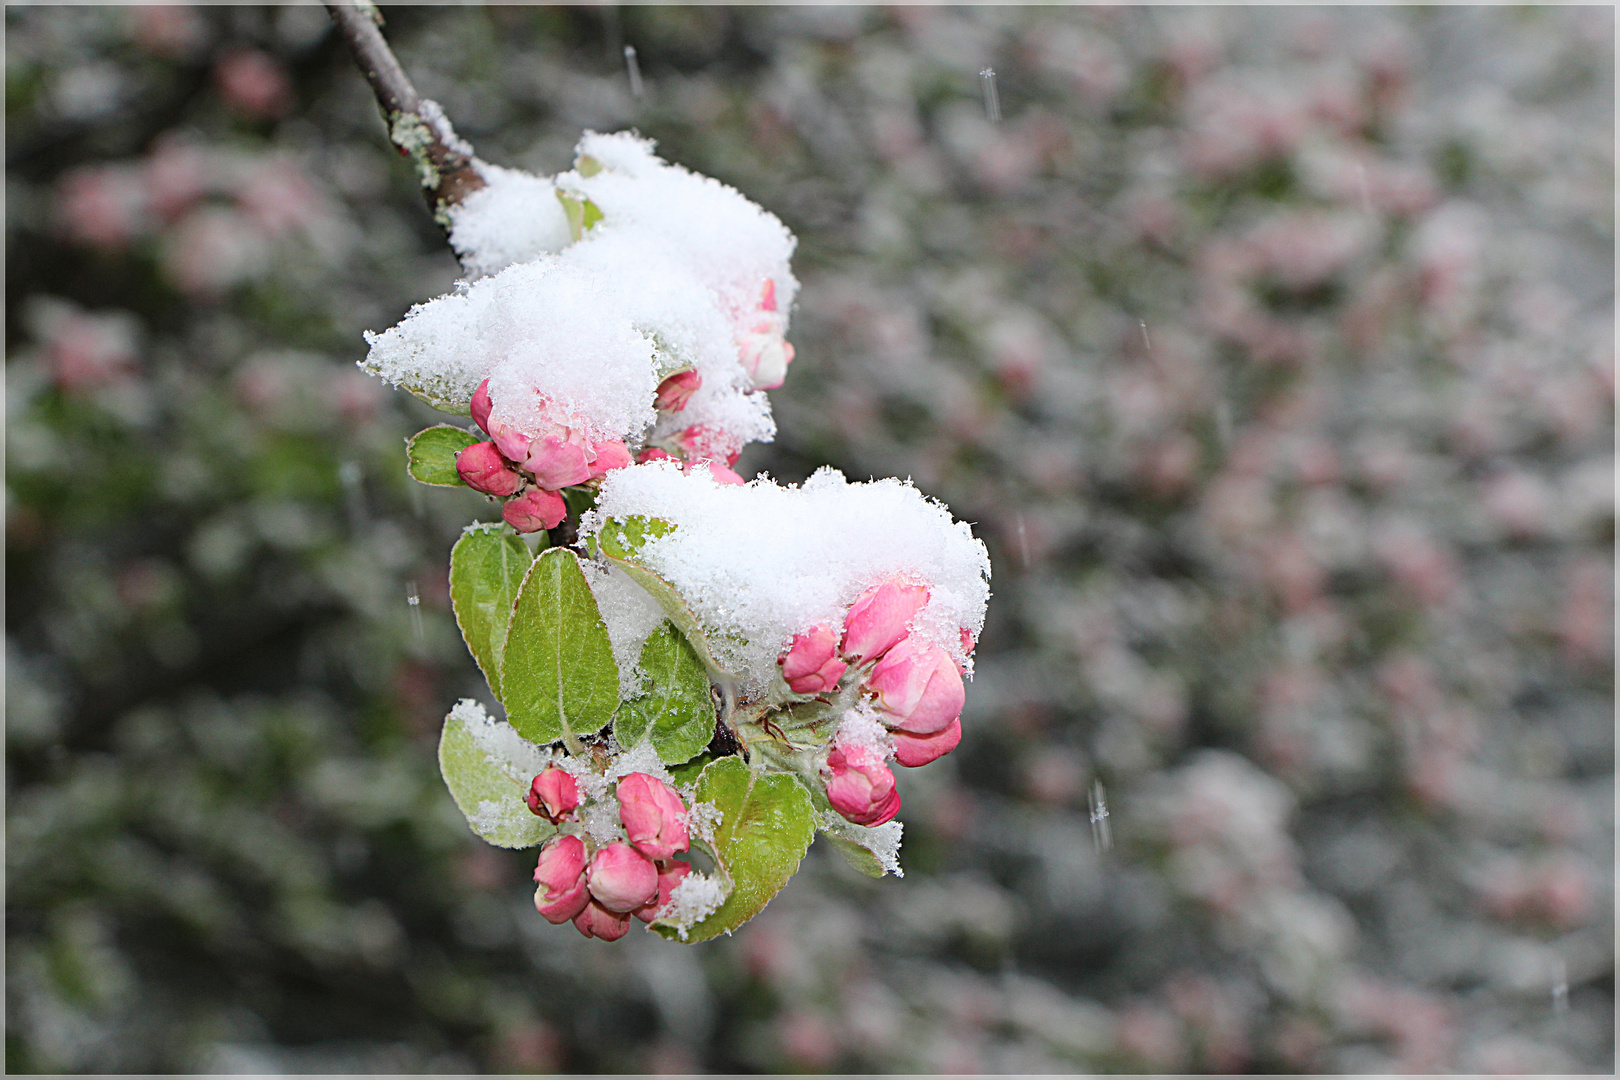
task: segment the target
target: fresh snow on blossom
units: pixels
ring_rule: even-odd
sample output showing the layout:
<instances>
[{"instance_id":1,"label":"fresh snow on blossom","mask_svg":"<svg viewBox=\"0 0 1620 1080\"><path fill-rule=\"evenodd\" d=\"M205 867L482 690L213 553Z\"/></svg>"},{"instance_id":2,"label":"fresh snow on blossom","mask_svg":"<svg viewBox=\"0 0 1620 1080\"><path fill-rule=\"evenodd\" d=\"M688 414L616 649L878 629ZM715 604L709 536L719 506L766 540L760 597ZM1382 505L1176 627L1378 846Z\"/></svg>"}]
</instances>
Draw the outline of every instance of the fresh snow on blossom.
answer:
<instances>
[{"instance_id":1,"label":"fresh snow on blossom","mask_svg":"<svg viewBox=\"0 0 1620 1080\"><path fill-rule=\"evenodd\" d=\"M515 263L529 261L543 254L558 251L567 246L571 237L568 221L551 179L478 161L476 169L488 186L468 194L460 204L448 208L450 242L467 273L477 276L491 275Z\"/></svg>"},{"instance_id":2,"label":"fresh snow on blossom","mask_svg":"<svg viewBox=\"0 0 1620 1080\"><path fill-rule=\"evenodd\" d=\"M491 717L482 704L474 699L461 699L451 711L447 720L464 724L473 742L484 754L489 763L526 789L533 778L551 762L552 755L518 733L509 723Z\"/></svg>"},{"instance_id":3,"label":"fresh snow on blossom","mask_svg":"<svg viewBox=\"0 0 1620 1080\"><path fill-rule=\"evenodd\" d=\"M623 572L613 567L604 568L592 563L583 563L583 567L607 631L619 674L621 700L629 700L641 694L645 679L637 667L645 641L666 618L655 599Z\"/></svg>"},{"instance_id":4,"label":"fresh snow on blossom","mask_svg":"<svg viewBox=\"0 0 1620 1080\"><path fill-rule=\"evenodd\" d=\"M576 148L583 167L555 178L561 188L589 199L602 211L605 225L624 222L640 232L656 234L680 250L702 282L717 293L729 311L742 315L755 307L763 280L774 280L778 307L789 311L799 285L787 267L796 243L792 233L775 217L731 187L656 157L653 142L628 133L603 134L587 131ZM587 159L601 168L590 175Z\"/></svg>"},{"instance_id":5,"label":"fresh snow on blossom","mask_svg":"<svg viewBox=\"0 0 1620 1080\"><path fill-rule=\"evenodd\" d=\"M606 440L658 446L685 456L692 429L711 431L729 461L745 443L772 439L775 429L763 390L780 385L794 353L784 334L797 283L787 264L795 241L780 221L727 186L655 158L651 143L632 136L587 134L578 147L580 167L553 180L478 163L487 186L450 211L452 244L476 282L413 308L397 326L373 336L364 368L452 410L462 408L486 377L493 423L530 437L552 434L586 445ZM602 214L573 242L560 191L582 207L587 201ZM693 392L658 410L655 390L667 376L693 372Z\"/></svg>"},{"instance_id":6,"label":"fresh snow on blossom","mask_svg":"<svg viewBox=\"0 0 1620 1080\"><path fill-rule=\"evenodd\" d=\"M908 482L893 479L851 484L838 471L823 467L801 486L782 486L762 477L743 486L721 485L703 473L684 473L672 463L659 461L618 470L604 478L596 510L582 519L581 536L593 535L609 519L641 515L673 523L673 532L647 540L637 559L672 585L710 632L709 648L747 692L762 692L777 673L777 658L795 635L819 624L841 626L846 612L866 588L892 578L929 587L929 601L913 618L913 634L946 650L957 663L968 669L961 630L977 637L983 624L990 568L986 548L941 504L926 497Z\"/></svg>"}]
</instances>

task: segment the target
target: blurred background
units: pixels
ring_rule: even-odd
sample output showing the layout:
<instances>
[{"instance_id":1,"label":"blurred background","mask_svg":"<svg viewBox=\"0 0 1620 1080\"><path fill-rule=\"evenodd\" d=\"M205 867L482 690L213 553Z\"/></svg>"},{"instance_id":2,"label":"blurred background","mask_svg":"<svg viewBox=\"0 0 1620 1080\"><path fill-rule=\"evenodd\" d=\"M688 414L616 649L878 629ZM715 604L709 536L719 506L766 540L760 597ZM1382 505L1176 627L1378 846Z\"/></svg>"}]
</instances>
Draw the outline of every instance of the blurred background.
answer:
<instances>
[{"instance_id":1,"label":"blurred background","mask_svg":"<svg viewBox=\"0 0 1620 1080\"><path fill-rule=\"evenodd\" d=\"M738 465L792 482L829 463L854 477L906 475L972 522L993 553L994 594L957 754L902 777L905 879L860 879L818 843L790 886L734 938L686 948L640 933L606 946L534 915L529 856L489 848L467 831L436 771L437 729L457 697L487 695L447 610L447 551L464 522L496 512L472 493L409 484L401 441L436 415L356 370L362 335L451 286L459 271L320 7L6 8L6 1063L9 1071L1611 1071L1614 1066L1614 12L1608 8L1218 9L393 8L386 29L407 70L488 161L549 173L567 168L580 129L640 128L669 158L734 184L798 233L797 363L773 399L782 433ZM1112 847L1089 820L1095 784L1105 796ZM983 68L995 69L1000 121L986 109ZM635 47L644 88L633 97L623 46Z\"/></svg>"}]
</instances>

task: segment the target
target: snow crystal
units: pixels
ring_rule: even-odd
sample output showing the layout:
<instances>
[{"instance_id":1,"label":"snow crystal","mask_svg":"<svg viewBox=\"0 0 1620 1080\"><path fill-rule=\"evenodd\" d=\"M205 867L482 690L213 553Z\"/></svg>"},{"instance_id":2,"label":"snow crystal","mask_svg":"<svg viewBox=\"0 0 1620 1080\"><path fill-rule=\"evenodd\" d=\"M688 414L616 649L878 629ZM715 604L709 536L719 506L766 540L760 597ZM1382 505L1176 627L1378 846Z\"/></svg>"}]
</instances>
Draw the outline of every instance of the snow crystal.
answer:
<instances>
[{"instance_id":1,"label":"snow crystal","mask_svg":"<svg viewBox=\"0 0 1620 1080\"><path fill-rule=\"evenodd\" d=\"M817 824L820 829L832 836L855 843L871 852L885 871L899 877L904 877L898 858L902 838L903 826L899 821L892 820L874 827L865 827L853 824L831 810L817 812Z\"/></svg>"},{"instance_id":2,"label":"snow crystal","mask_svg":"<svg viewBox=\"0 0 1620 1080\"><path fill-rule=\"evenodd\" d=\"M988 597L989 559L984 545L941 504L922 495L910 483L892 479L850 484L838 471L822 468L802 486L780 486L763 477L743 486L722 486L701 471L686 475L668 461L615 470L605 478L596 508L582 523L582 535L594 534L608 518L644 515L676 524L668 535L649 539L638 555L640 563L672 584L710 632L710 646L718 662L727 666L745 692L763 693L776 671L776 658L794 635L820 623L839 627L847 610L864 589L891 577L928 585L931 599L913 623L913 632L942 646L966 667L958 628L979 634Z\"/></svg>"},{"instance_id":3,"label":"snow crystal","mask_svg":"<svg viewBox=\"0 0 1620 1080\"><path fill-rule=\"evenodd\" d=\"M521 735L509 723L492 718L480 703L473 699L461 699L450 712L449 719L463 724L477 747L484 753L487 760L524 788L551 762L552 755Z\"/></svg>"},{"instance_id":4,"label":"snow crystal","mask_svg":"<svg viewBox=\"0 0 1620 1080\"><path fill-rule=\"evenodd\" d=\"M861 702L848 712L835 731L833 741L841 745L870 747L885 759L893 756L894 743L892 735L879 719L875 711L866 702Z\"/></svg>"},{"instance_id":5,"label":"snow crystal","mask_svg":"<svg viewBox=\"0 0 1620 1080\"><path fill-rule=\"evenodd\" d=\"M418 108L419 114L434 130L440 141L446 148L469 158L474 154L473 147L457 134L440 104L430 99L421 99Z\"/></svg>"},{"instance_id":6,"label":"snow crystal","mask_svg":"<svg viewBox=\"0 0 1620 1080\"><path fill-rule=\"evenodd\" d=\"M660 921L674 925L681 940L685 940L691 927L717 910L726 899L726 891L722 882L716 878L694 871L685 876L671 891L670 900L658 915Z\"/></svg>"},{"instance_id":7,"label":"snow crystal","mask_svg":"<svg viewBox=\"0 0 1620 1080\"><path fill-rule=\"evenodd\" d=\"M644 773L673 786L673 778L659 758L656 750L649 741L645 741L618 754L608 768L607 776L610 780L615 781L636 772Z\"/></svg>"},{"instance_id":8,"label":"snow crystal","mask_svg":"<svg viewBox=\"0 0 1620 1080\"><path fill-rule=\"evenodd\" d=\"M695 800L693 791L689 789L681 789L682 796L688 807L688 823L692 834L708 843L713 844L716 832L723 821L723 811L714 803Z\"/></svg>"},{"instance_id":9,"label":"snow crystal","mask_svg":"<svg viewBox=\"0 0 1620 1080\"><path fill-rule=\"evenodd\" d=\"M468 195L460 204L449 208L450 242L466 271L475 277L493 274L512 264L532 260L544 253L559 251L571 242L568 220L550 179L477 161L476 167L487 186Z\"/></svg>"},{"instance_id":10,"label":"snow crystal","mask_svg":"<svg viewBox=\"0 0 1620 1080\"><path fill-rule=\"evenodd\" d=\"M607 630L619 673L621 700L630 700L642 692L643 678L637 667L646 638L664 621L665 616L657 601L621 570L601 567L588 563L583 566Z\"/></svg>"}]
</instances>

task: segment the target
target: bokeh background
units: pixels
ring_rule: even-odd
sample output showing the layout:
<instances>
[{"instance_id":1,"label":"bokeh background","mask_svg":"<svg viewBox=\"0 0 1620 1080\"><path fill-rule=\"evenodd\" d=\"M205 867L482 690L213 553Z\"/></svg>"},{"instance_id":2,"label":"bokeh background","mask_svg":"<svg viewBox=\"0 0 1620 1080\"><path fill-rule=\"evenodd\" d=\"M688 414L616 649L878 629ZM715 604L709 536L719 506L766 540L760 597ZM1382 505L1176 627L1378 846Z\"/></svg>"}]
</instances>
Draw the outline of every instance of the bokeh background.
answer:
<instances>
[{"instance_id":1,"label":"bokeh background","mask_svg":"<svg viewBox=\"0 0 1620 1080\"><path fill-rule=\"evenodd\" d=\"M1610 9L1091 9L385 8L403 64L488 160L549 173L568 167L579 130L639 127L672 159L735 184L798 232L797 363L774 401L782 434L740 464L792 482L829 463L854 476L906 475L974 524L994 557L993 597L958 753L902 778L905 879L859 879L818 844L789 888L735 937L690 949L639 933L605 946L534 915L527 857L486 847L467 831L436 774L436 731L458 696L486 694L447 611L446 554L462 523L496 515L478 496L408 484L401 444L432 412L356 371L362 336L452 285L458 271L321 8L6 8L6 1063L10 1071L364 1070L1605 1071L1613 1070L1614 11ZM1110 849L1088 821L1094 783L1107 798ZM994 67L1002 120L988 118L979 71ZM636 47L645 92L631 96L623 45Z\"/></svg>"}]
</instances>

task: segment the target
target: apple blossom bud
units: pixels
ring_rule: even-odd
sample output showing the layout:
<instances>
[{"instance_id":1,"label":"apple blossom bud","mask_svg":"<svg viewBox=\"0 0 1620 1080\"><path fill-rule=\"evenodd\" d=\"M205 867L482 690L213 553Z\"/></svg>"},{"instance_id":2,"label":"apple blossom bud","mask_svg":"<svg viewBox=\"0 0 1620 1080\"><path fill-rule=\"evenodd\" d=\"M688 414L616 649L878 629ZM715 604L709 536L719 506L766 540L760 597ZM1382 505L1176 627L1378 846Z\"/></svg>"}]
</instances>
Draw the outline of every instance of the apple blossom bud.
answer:
<instances>
[{"instance_id":1,"label":"apple blossom bud","mask_svg":"<svg viewBox=\"0 0 1620 1080\"><path fill-rule=\"evenodd\" d=\"M632 459L625 445L621 442L615 440L598 443L593 448L596 456L590 467L590 479L598 479L610 471L632 465Z\"/></svg>"},{"instance_id":2,"label":"apple blossom bud","mask_svg":"<svg viewBox=\"0 0 1620 1080\"><path fill-rule=\"evenodd\" d=\"M890 727L918 735L932 735L942 730L958 717L965 703L965 688L955 662L944 649L909 635L889 650L874 668L866 683L877 695L877 707L892 718Z\"/></svg>"},{"instance_id":3,"label":"apple blossom bud","mask_svg":"<svg viewBox=\"0 0 1620 1080\"><path fill-rule=\"evenodd\" d=\"M580 804L578 785L573 776L560 767L553 765L548 767L533 779L526 801L532 812L554 823L576 819L575 811Z\"/></svg>"},{"instance_id":4,"label":"apple blossom bud","mask_svg":"<svg viewBox=\"0 0 1620 1080\"><path fill-rule=\"evenodd\" d=\"M626 913L647 903L657 895L657 869L653 863L628 843L616 842L600 848L592 858L585 874L592 897L602 906L611 912Z\"/></svg>"},{"instance_id":5,"label":"apple blossom bud","mask_svg":"<svg viewBox=\"0 0 1620 1080\"><path fill-rule=\"evenodd\" d=\"M702 460L693 463L686 468L687 473L703 470L707 471L718 484L725 485L742 486L747 482L736 472L714 460Z\"/></svg>"},{"instance_id":6,"label":"apple blossom bud","mask_svg":"<svg viewBox=\"0 0 1620 1080\"><path fill-rule=\"evenodd\" d=\"M835 744L829 753L823 771L827 784L827 796L834 810L853 823L866 826L878 825L891 819L900 808L900 796L896 790L893 774L884 764L878 751L867 745L853 744Z\"/></svg>"},{"instance_id":7,"label":"apple blossom bud","mask_svg":"<svg viewBox=\"0 0 1620 1080\"><path fill-rule=\"evenodd\" d=\"M689 847L686 809L679 795L665 783L644 773L631 773L618 782L616 791L620 804L620 816L630 844L649 859L666 860Z\"/></svg>"},{"instance_id":8,"label":"apple blossom bud","mask_svg":"<svg viewBox=\"0 0 1620 1080\"><path fill-rule=\"evenodd\" d=\"M778 312L774 279L766 279L762 287L759 306L737 333L738 358L754 390L772 389L782 385L788 367L794 358L795 348L783 339L787 319Z\"/></svg>"},{"instance_id":9,"label":"apple blossom bud","mask_svg":"<svg viewBox=\"0 0 1620 1080\"><path fill-rule=\"evenodd\" d=\"M656 897L647 904L632 913L644 922L651 922L668 903L675 886L691 872L691 866L686 863L672 861L660 865L658 871L658 892Z\"/></svg>"},{"instance_id":10,"label":"apple blossom bud","mask_svg":"<svg viewBox=\"0 0 1620 1080\"><path fill-rule=\"evenodd\" d=\"M835 689L848 665L837 658L837 636L830 626L818 625L807 632L794 637L789 648L779 659L784 679L793 692L801 694L816 694Z\"/></svg>"},{"instance_id":11,"label":"apple blossom bud","mask_svg":"<svg viewBox=\"0 0 1620 1080\"><path fill-rule=\"evenodd\" d=\"M680 461L676 456L662 449L655 447L647 447L636 458L637 463L645 463L662 460Z\"/></svg>"},{"instance_id":12,"label":"apple blossom bud","mask_svg":"<svg viewBox=\"0 0 1620 1080\"><path fill-rule=\"evenodd\" d=\"M535 906L541 915L555 925L577 917L589 899L585 869L585 845L578 836L564 835L548 841L541 849L533 880L539 883L535 896Z\"/></svg>"},{"instance_id":13,"label":"apple blossom bud","mask_svg":"<svg viewBox=\"0 0 1620 1080\"><path fill-rule=\"evenodd\" d=\"M472 395L470 410L472 418L482 430L489 434L488 420L492 405L488 390L489 381L486 377L479 385Z\"/></svg>"},{"instance_id":14,"label":"apple blossom bud","mask_svg":"<svg viewBox=\"0 0 1620 1080\"><path fill-rule=\"evenodd\" d=\"M525 462L529 455L530 440L528 436L507 425L489 420L486 416L486 421L490 426L485 429L504 457L511 461L520 465Z\"/></svg>"},{"instance_id":15,"label":"apple blossom bud","mask_svg":"<svg viewBox=\"0 0 1620 1080\"><path fill-rule=\"evenodd\" d=\"M629 915L611 912L595 901L590 901L573 920L576 927L586 938L598 938L605 941L613 941L619 939L628 931L630 922Z\"/></svg>"},{"instance_id":16,"label":"apple blossom bud","mask_svg":"<svg viewBox=\"0 0 1620 1080\"><path fill-rule=\"evenodd\" d=\"M950 753L959 744L962 732L960 718L952 720L943 730L931 735L917 735L901 730L892 732L895 748L895 760L903 767L919 767Z\"/></svg>"},{"instance_id":17,"label":"apple blossom bud","mask_svg":"<svg viewBox=\"0 0 1620 1080\"><path fill-rule=\"evenodd\" d=\"M691 397L701 386L703 380L697 371L687 370L670 376L662 381L657 390L656 405L658 409L670 412L683 411Z\"/></svg>"},{"instance_id":18,"label":"apple blossom bud","mask_svg":"<svg viewBox=\"0 0 1620 1080\"><path fill-rule=\"evenodd\" d=\"M774 332L749 332L739 336L738 343L740 361L754 390L766 390L778 388L784 383L787 370L795 355L794 347Z\"/></svg>"},{"instance_id":19,"label":"apple blossom bud","mask_svg":"<svg viewBox=\"0 0 1620 1080\"><path fill-rule=\"evenodd\" d=\"M694 424L680 431L673 439L689 461L711 460L722 461L728 466L735 465L742 448L741 442L733 435L721 429L704 424Z\"/></svg>"},{"instance_id":20,"label":"apple blossom bud","mask_svg":"<svg viewBox=\"0 0 1620 1080\"><path fill-rule=\"evenodd\" d=\"M457 454L456 467L457 473L466 484L475 490L489 495L506 496L513 494L523 485L524 479L501 455L492 441L485 441L468 446Z\"/></svg>"},{"instance_id":21,"label":"apple blossom bud","mask_svg":"<svg viewBox=\"0 0 1620 1080\"><path fill-rule=\"evenodd\" d=\"M530 441L528 458L522 463L523 469L534 477L539 486L552 491L586 482L592 475L586 447L551 434Z\"/></svg>"},{"instance_id":22,"label":"apple blossom bud","mask_svg":"<svg viewBox=\"0 0 1620 1080\"><path fill-rule=\"evenodd\" d=\"M554 528L566 516L567 507L563 498L555 492L532 486L520 495L506 502L502 510L502 518L521 534Z\"/></svg>"},{"instance_id":23,"label":"apple blossom bud","mask_svg":"<svg viewBox=\"0 0 1620 1080\"><path fill-rule=\"evenodd\" d=\"M845 619L842 652L853 663L879 658L906 635L911 621L929 599L929 590L923 586L909 586L889 581L865 591L851 607Z\"/></svg>"}]
</instances>

